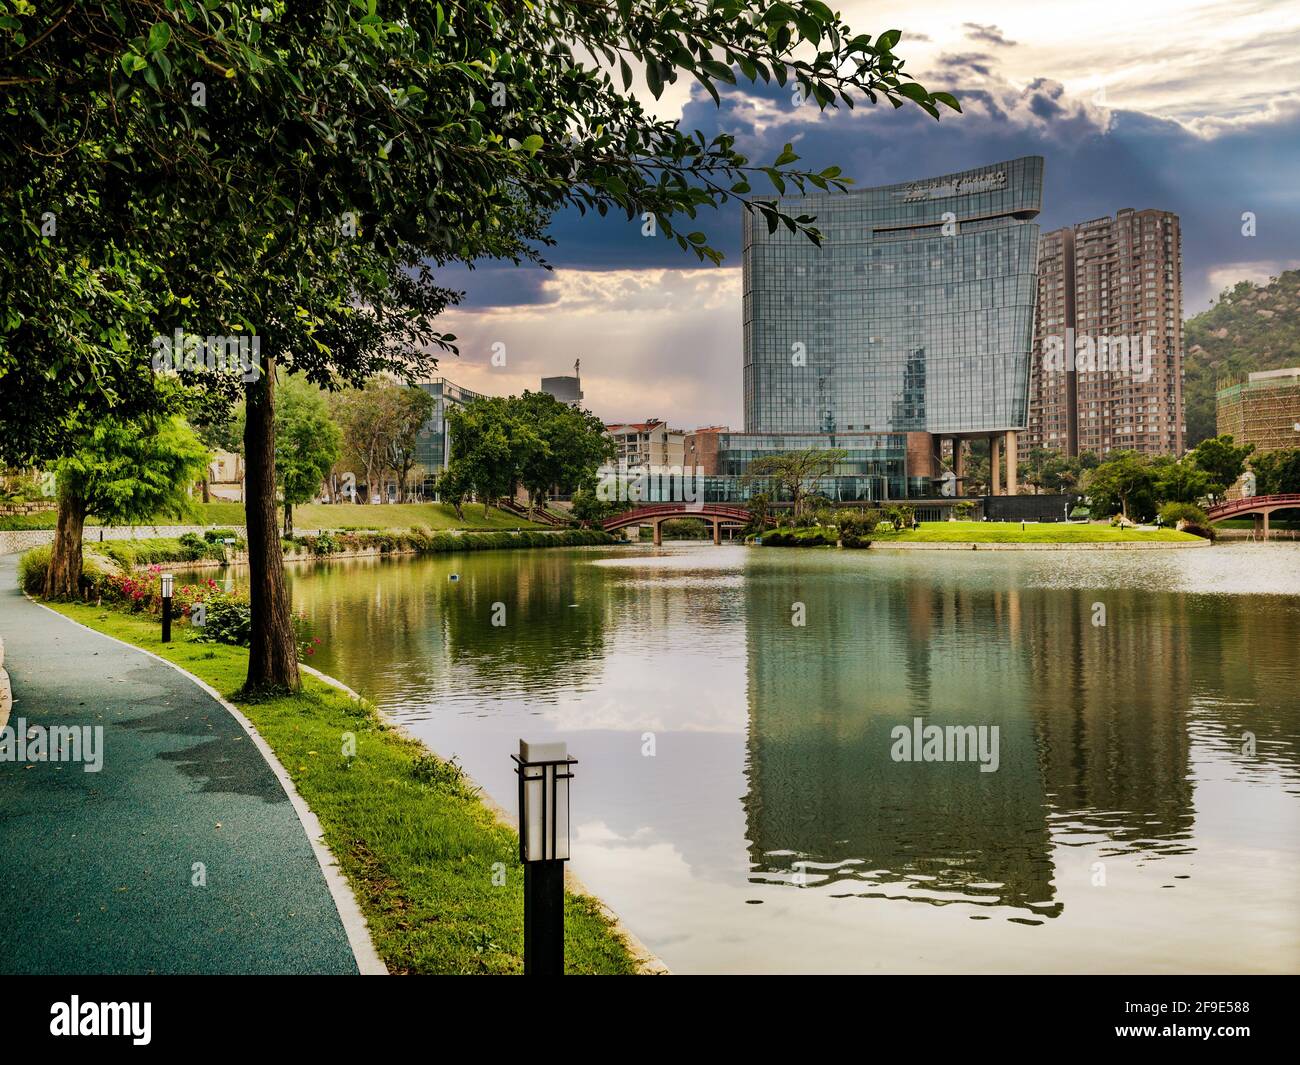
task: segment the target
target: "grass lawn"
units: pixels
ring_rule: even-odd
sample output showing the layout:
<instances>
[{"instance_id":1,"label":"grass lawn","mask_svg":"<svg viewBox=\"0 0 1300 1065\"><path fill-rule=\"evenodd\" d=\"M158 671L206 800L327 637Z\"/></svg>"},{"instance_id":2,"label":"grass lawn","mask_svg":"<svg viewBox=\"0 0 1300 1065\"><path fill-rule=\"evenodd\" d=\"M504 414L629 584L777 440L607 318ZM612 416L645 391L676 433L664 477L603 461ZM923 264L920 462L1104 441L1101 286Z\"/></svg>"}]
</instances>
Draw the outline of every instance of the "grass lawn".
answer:
<instances>
[{"instance_id":1,"label":"grass lawn","mask_svg":"<svg viewBox=\"0 0 1300 1065\"><path fill-rule=\"evenodd\" d=\"M242 709L274 751L305 801L320 819L327 844L353 887L381 957L393 973L497 974L522 973L523 881L516 833L500 825L464 779L458 767L429 754L424 747L385 725L374 709L305 674L303 693L252 703L234 697L246 674L247 649L225 645L190 642L183 628L174 643L160 644L158 621L79 604L53 604L56 609L83 624L163 656L202 678ZM565 911L566 971L575 974L628 974L636 968L627 948L592 899L569 894ZM356 755L348 759L340 753L346 733L355 735ZM493 886L495 862L505 868L505 885Z\"/></svg>"},{"instance_id":2,"label":"grass lawn","mask_svg":"<svg viewBox=\"0 0 1300 1065\"><path fill-rule=\"evenodd\" d=\"M1114 528L1105 524L1026 523L1023 530L1019 522L957 522L923 522L916 531L907 530L900 532L876 531L871 534L872 540L884 544L892 543L986 542L993 543L1094 543L1117 542L1183 542L1199 539L1193 535L1169 529L1146 531Z\"/></svg>"},{"instance_id":3,"label":"grass lawn","mask_svg":"<svg viewBox=\"0 0 1300 1065\"><path fill-rule=\"evenodd\" d=\"M493 508L485 520L481 504L464 505L465 521L458 520L451 505L438 503L410 503L369 505L347 504L308 504L294 507L294 525L300 529L407 529L414 525L427 526L435 531L462 528L491 530L546 527ZM214 526L245 524L244 504L236 502L195 503L197 516L193 521L162 516L155 521L160 525L195 524ZM19 529L53 529L56 525L56 511L26 515L0 516L0 530ZM88 527L98 523L88 520Z\"/></svg>"}]
</instances>

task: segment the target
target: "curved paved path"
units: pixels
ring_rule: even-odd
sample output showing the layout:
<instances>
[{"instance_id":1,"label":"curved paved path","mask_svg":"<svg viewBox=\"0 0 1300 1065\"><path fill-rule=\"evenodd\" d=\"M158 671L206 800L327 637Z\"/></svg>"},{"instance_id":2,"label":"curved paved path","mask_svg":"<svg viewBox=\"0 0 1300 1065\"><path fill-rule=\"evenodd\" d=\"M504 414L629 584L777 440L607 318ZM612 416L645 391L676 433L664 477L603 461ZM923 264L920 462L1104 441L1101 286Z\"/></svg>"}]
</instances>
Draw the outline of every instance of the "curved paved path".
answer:
<instances>
[{"instance_id":1,"label":"curved paved path","mask_svg":"<svg viewBox=\"0 0 1300 1065\"><path fill-rule=\"evenodd\" d=\"M223 705L172 667L27 601L16 586L16 556L0 558L0 631L15 698L9 725L103 725L103 769L88 773L77 763L0 761L0 973L355 973L359 970L332 895L293 804L249 736ZM196 862L206 870L206 886L194 886Z\"/></svg>"}]
</instances>

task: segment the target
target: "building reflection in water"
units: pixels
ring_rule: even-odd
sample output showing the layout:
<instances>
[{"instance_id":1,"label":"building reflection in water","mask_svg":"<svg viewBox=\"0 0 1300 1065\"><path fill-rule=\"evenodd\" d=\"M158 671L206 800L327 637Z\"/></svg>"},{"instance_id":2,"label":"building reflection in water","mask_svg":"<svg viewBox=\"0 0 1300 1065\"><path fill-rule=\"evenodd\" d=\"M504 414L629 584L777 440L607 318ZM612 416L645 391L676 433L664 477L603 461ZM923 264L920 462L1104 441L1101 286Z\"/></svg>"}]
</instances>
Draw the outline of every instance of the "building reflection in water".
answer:
<instances>
[{"instance_id":1,"label":"building reflection in water","mask_svg":"<svg viewBox=\"0 0 1300 1065\"><path fill-rule=\"evenodd\" d=\"M1063 912L1054 884L1053 849L1058 846L1105 844L1102 853L1136 853L1145 858L1188 852L1194 814L1189 752L1195 642L1188 597L1139 591L993 587L931 572L918 579L869 580L830 569L798 575L754 572L747 581L749 737L747 819L752 880L935 903L1013 906L1034 922ZM981 774L977 763L893 762L891 729L916 717L928 724L994 726L1000 730L1000 767ZM806 626L790 625L793 602L804 603ZM1096 602L1106 606L1106 625L1093 625Z\"/></svg>"}]
</instances>

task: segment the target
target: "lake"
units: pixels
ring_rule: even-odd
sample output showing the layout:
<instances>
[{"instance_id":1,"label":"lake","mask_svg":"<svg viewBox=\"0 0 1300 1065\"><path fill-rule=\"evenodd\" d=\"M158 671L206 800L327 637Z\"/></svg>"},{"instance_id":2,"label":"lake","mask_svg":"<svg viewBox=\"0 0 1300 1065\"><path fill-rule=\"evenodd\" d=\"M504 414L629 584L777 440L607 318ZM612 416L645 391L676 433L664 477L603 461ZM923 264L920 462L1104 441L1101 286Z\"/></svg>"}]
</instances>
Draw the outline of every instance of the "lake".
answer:
<instances>
[{"instance_id":1,"label":"lake","mask_svg":"<svg viewBox=\"0 0 1300 1065\"><path fill-rule=\"evenodd\" d=\"M675 972L1171 972L1300 970L1300 544L1237 544L1192 551L914 552L761 549L681 542L669 546L490 552L289 566L295 606L313 619L322 643L311 664L356 688L443 756L454 756L497 800L514 809L517 739L563 737L578 760L572 794L575 870ZM997 742L997 761L897 759L899 730L933 725Z\"/></svg>"}]
</instances>

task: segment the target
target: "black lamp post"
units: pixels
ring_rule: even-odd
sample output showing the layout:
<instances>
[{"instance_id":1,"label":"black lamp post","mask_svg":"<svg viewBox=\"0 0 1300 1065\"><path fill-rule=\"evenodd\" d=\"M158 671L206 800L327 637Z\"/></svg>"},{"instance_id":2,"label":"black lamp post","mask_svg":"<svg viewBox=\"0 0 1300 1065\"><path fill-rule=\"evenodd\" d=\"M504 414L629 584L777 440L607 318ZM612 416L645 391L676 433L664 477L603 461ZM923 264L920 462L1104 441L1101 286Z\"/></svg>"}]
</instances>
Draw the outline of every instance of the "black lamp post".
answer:
<instances>
[{"instance_id":1,"label":"black lamp post","mask_svg":"<svg viewBox=\"0 0 1300 1065\"><path fill-rule=\"evenodd\" d=\"M520 740L516 771L519 781L520 860L524 865L524 967L526 975L563 975L563 946L564 864L569 858L569 784L576 759L569 757L565 741L534 743Z\"/></svg>"},{"instance_id":2,"label":"black lamp post","mask_svg":"<svg viewBox=\"0 0 1300 1065\"><path fill-rule=\"evenodd\" d=\"M161 642L166 643L171 642L171 604L173 585L173 575L164 573L161 578L162 612L162 633Z\"/></svg>"}]
</instances>

